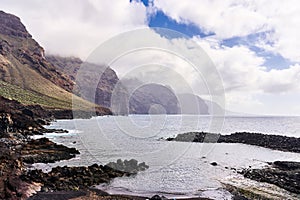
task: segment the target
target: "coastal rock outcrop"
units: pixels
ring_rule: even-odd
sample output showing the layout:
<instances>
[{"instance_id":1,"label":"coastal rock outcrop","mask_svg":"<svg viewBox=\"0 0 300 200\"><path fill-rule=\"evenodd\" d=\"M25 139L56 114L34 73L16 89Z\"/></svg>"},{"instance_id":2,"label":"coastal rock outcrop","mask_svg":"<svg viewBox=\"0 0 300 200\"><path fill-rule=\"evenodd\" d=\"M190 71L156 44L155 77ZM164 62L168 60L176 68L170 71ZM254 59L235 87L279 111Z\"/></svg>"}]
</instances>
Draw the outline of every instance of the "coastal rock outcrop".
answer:
<instances>
[{"instance_id":1,"label":"coastal rock outcrop","mask_svg":"<svg viewBox=\"0 0 300 200\"><path fill-rule=\"evenodd\" d=\"M136 160L133 159L129 161L124 161L118 160L117 163L122 163L124 169L128 169L128 171L119 170L111 167L113 163L106 165L102 165L94 164L90 166L86 167L70 167L66 166L62 167L57 167L53 168L49 173L45 173L40 170L35 170L29 171L25 174L21 176L21 180L28 182L35 182L43 184L42 191L46 192L49 191L62 191L60 190L68 191L73 190L86 189L94 185L98 185L101 183L108 183L112 179L117 177L128 176L135 174L140 170L144 170L147 168L144 162L139 164Z\"/></svg>"},{"instance_id":2,"label":"coastal rock outcrop","mask_svg":"<svg viewBox=\"0 0 300 200\"><path fill-rule=\"evenodd\" d=\"M276 150L293 152L300 153L300 138L291 137L278 135L274 135L257 133L239 132L228 135L224 135L211 133L199 132L191 132L187 133L179 134L174 138L167 138L168 141L177 141L188 142L211 143L239 143L253 145L272 149Z\"/></svg>"},{"instance_id":3,"label":"coastal rock outcrop","mask_svg":"<svg viewBox=\"0 0 300 200\"><path fill-rule=\"evenodd\" d=\"M298 162L284 161L276 161L262 169L245 169L240 172L242 174L247 178L261 182L265 182L273 184L285 189L291 192L298 194L300 194L300 163Z\"/></svg>"},{"instance_id":4,"label":"coastal rock outcrop","mask_svg":"<svg viewBox=\"0 0 300 200\"><path fill-rule=\"evenodd\" d=\"M29 164L38 163L54 163L55 161L64 160L70 159L75 157L80 152L74 148L69 148L63 145L60 145L53 142L46 138L40 138L42 139L31 140L25 144L23 146L21 150L21 155L22 161Z\"/></svg>"}]
</instances>

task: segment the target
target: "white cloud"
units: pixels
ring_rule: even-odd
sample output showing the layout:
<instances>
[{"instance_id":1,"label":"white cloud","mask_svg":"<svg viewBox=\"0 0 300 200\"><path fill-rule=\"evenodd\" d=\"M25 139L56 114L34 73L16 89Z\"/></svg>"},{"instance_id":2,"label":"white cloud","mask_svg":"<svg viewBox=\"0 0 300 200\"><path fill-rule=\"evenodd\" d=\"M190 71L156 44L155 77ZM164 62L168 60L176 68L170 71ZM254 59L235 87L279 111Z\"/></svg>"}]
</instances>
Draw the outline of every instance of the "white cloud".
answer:
<instances>
[{"instance_id":1,"label":"white cloud","mask_svg":"<svg viewBox=\"0 0 300 200\"><path fill-rule=\"evenodd\" d=\"M273 34L271 34L269 39L274 43L269 46L271 50L282 55L282 56L295 62L300 62L300 56L298 50L300 46L300 42L298 38L300 34L300 14L299 9L300 11L300 3L296 0L289 0L285 1L275 0L271 2L266 0L260 1L262 0L256 0L255 3L258 12L267 17L269 26L273 30Z\"/></svg>"},{"instance_id":2,"label":"white cloud","mask_svg":"<svg viewBox=\"0 0 300 200\"><path fill-rule=\"evenodd\" d=\"M62 1L54 0L48 1L28 0L24 1L16 0L0 0L1 8L6 12L19 16L29 31L38 42L45 48L47 52L58 54L79 56L83 58L87 57L99 44L115 35L127 30L145 26L147 22L147 18L146 9L142 3L125 1L111 0L104 0L100 1L94 0L66 0Z\"/></svg>"},{"instance_id":3,"label":"white cloud","mask_svg":"<svg viewBox=\"0 0 300 200\"><path fill-rule=\"evenodd\" d=\"M116 70L120 78L128 78L137 77L144 82L154 82L169 85L178 92L183 92L189 90L197 89L196 93L202 94L206 94L209 92L214 95L222 90L222 84L214 66L207 55L193 40L182 38L175 38L170 40L157 34L154 30L147 28L126 33L115 38L111 41L105 44L91 55L88 60L92 62L101 63L107 63L111 67ZM115 44L119 44L122 43L116 51ZM178 32L169 32L172 36ZM193 91L188 91L193 93Z\"/></svg>"},{"instance_id":4,"label":"white cloud","mask_svg":"<svg viewBox=\"0 0 300 200\"><path fill-rule=\"evenodd\" d=\"M235 0L206 0L200 1L188 0L184 1L174 0L167 1L159 0L155 0L154 5L156 8L161 10L178 22L183 23L193 23L204 30L210 32L214 32L216 38L221 39L229 38L237 36L244 36L255 33L267 31L270 32L268 40L260 41L259 40L260 46L279 54L286 58L296 62L300 62L300 55L298 52L300 45L300 41L298 38L300 34L300 3L296 0L289 0L285 1L277 0L273 0L271 4L269 0L257 0L253 1ZM271 42L271 44L266 42L266 41Z\"/></svg>"},{"instance_id":5,"label":"white cloud","mask_svg":"<svg viewBox=\"0 0 300 200\"><path fill-rule=\"evenodd\" d=\"M279 69L268 70L264 65L264 58L257 56L255 52L251 50L246 46L238 46L228 47L220 45L217 40L212 40L212 38L203 39L196 37L189 39L183 38L167 39L159 35L154 31L150 29L143 29L115 39L113 44L123 43L119 47L117 55L109 55L117 53L113 49L115 45L107 45L103 51L93 56L96 60L93 62L102 62L103 59L110 58L115 61L109 65L115 69L121 78L129 78L136 77L146 83L158 83L171 86L176 93L189 92L198 94L204 97L209 98L216 93L215 86L219 86L223 84L226 94L226 104L228 110L252 113L268 113L273 113L280 109L282 114L285 106L284 102L290 101L287 99L282 103L282 107L270 107L270 99L262 98L258 98L258 96L269 95L282 95L289 99L293 93L300 92L299 84L300 80L300 66L296 64L286 69L278 70ZM198 61L202 61L195 69L188 61ZM210 57L214 64L206 65ZM199 46L204 50L204 52L198 51ZM126 54L122 54L128 50L133 50ZM149 49L149 47L157 47L157 49ZM218 72L220 77L214 75ZM223 103L221 99L218 103ZM296 106L295 102L294 104L289 106ZM121 50L124 46L125 50ZM209 58L205 54L207 52ZM117 56L118 60L114 60Z\"/></svg>"},{"instance_id":6,"label":"white cloud","mask_svg":"<svg viewBox=\"0 0 300 200\"><path fill-rule=\"evenodd\" d=\"M264 59L260 57L257 57L255 53L244 46L240 46L228 47L220 46L216 48L215 46L212 47L208 41L204 40L198 39L200 45L209 55L216 66L223 79L224 85L226 92L233 90L246 90L253 89L257 80L257 73L266 69L262 66L264 62Z\"/></svg>"},{"instance_id":7,"label":"white cloud","mask_svg":"<svg viewBox=\"0 0 300 200\"><path fill-rule=\"evenodd\" d=\"M175 20L180 23L193 23L197 25L206 31L216 33L218 38L228 38L236 36L244 36L250 33L254 33L260 30L264 30L266 25L267 20L266 17L256 12L255 11L255 7L248 3L240 1L228 0L213 1L211 0L196 1L190 0L184 1L170 0L172 1L154 0L154 6L160 9Z\"/></svg>"},{"instance_id":8,"label":"white cloud","mask_svg":"<svg viewBox=\"0 0 300 200\"><path fill-rule=\"evenodd\" d=\"M300 91L300 68L299 63L295 65L291 66L287 69L278 70L272 69L271 71L267 72L261 72L260 77L258 81L260 85L262 90L267 93L288 93Z\"/></svg>"},{"instance_id":9,"label":"white cloud","mask_svg":"<svg viewBox=\"0 0 300 200\"><path fill-rule=\"evenodd\" d=\"M204 49L214 62L223 80L224 86L226 93L226 101L227 109L235 111L241 111L251 113L276 113L277 111L282 114L295 114L296 110L291 111L289 108L297 106L296 100L292 101L288 98L294 97L299 99L299 95L292 95L295 94L300 93L300 65L298 64L293 65L286 69L273 69L269 71L263 66L264 62L263 58L259 57L252 51L248 48L244 46L235 46L231 47L221 46L216 43L209 40L195 37L194 40ZM266 96L280 96L283 101L275 107L270 106L272 99L263 98L264 94ZM287 109L285 102L292 102Z\"/></svg>"}]
</instances>

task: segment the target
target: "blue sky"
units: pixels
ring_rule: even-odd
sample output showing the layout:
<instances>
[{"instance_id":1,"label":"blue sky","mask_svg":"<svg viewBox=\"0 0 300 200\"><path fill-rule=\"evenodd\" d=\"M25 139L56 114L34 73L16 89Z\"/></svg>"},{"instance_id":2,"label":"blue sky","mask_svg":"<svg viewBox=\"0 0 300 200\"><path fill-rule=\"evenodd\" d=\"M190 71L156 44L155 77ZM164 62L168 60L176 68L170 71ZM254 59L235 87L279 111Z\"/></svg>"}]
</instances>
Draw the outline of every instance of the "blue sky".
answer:
<instances>
[{"instance_id":1,"label":"blue sky","mask_svg":"<svg viewBox=\"0 0 300 200\"><path fill-rule=\"evenodd\" d=\"M255 42L264 38L267 32L261 32L259 33L251 34L241 37L234 37L225 39L220 41L223 46L231 47L241 45L247 46L257 54L257 56L261 57L265 59L264 66L267 67L267 70L276 69L286 69L291 65L295 63L290 61L289 59L285 59L284 57L277 53L263 49L255 45ZM175 20L170 17L161 10L157 10L150 14L147 21L149 27L153 28L157 27L170 29L182 33L188 37L198 36L202 38L209 37L215 35L215 33L202 30L200 27L191 22L189 23L179 23ZM152 1L146 0L141 0L142 4L147 8L153 4ZM129 1L132 2L132 0Z\"/></svg>"}]
</instances>

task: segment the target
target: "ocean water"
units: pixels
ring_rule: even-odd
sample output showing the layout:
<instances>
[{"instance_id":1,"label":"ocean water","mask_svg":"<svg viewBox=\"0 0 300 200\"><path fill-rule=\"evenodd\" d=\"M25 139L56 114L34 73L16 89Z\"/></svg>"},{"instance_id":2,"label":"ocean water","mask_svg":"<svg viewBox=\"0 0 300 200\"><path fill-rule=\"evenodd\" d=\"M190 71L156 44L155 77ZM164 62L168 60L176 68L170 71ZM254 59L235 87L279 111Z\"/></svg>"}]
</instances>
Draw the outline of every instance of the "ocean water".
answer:
<instances>
[{"instance_id":1,"label":"ocean water","mask_svg":"<svg viewBox=\"0 0 300 200\"><path fill-rule=\"evenodd\" d=\"M148 170L139 173L133 177L116 178L108 185L102 185L98 187L111 193L134 194L148 196L159 194L171 197L186 197L199 196L220 199L230 199L231 195L221 188L223 181L230 177L240 177L233 168L238 169L253 167L261 167L272 161L281 160L300 161L300 154L277 151L255 146L240 144L209 144L174 142L168 142L162 139L191 131L205 131L226 134L243 131L283 135L295 137L300 137L300 117L261 117L257 116L245 117L214 117L210 116L150 115L132 115L128 116L106 116L89 119L58 120L46 128L61 128L69 130L69 133L58 134L50 133L45 135L54 141L77 149L82 153L74 159L46 165L36 164L36 166L47 170L56 165L67 165L74 166L95 164L93 163L103 164L120 159L129 159L133 158L150 166ZM217 162L218 166L212 166L210 162Z\"/></svg>"}]
</instances>

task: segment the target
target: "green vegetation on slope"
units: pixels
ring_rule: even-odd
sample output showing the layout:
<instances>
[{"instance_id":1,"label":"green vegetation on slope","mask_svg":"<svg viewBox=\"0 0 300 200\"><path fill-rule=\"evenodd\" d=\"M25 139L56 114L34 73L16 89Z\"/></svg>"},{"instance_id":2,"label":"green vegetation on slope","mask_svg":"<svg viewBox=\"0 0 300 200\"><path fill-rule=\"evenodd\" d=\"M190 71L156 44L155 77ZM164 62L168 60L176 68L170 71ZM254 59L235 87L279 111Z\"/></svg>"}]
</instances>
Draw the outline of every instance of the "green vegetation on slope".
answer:
<instances>
[{"instance_id":1,"label":"green vegetation on slope","mask_svg":"<svg viewBox=\"0 0 300 200\"><path fill-rule=\"evenodd\" d=\"M72 94L59 86L59 82L64 78L60 75L52 76L53 70L49 63L41 57L34 54L34 52L25 55L19 55L18 51L25 52L29 51L29 47L33 48L30 44L36 41L29 39L20 39L18 38L5 36L0 33L0 42L5 42L3 55L0 54L0 78L1 82L0 95L4 97L16 100L27 105L38 104L44 107L55 109L78 109L80 110L93 109L96 105ZM29 46L23 50L15 50L22 44ZM44 73L48 79L41 74ZM49 65L49 68L42 68ZM56 80L53 82L49 79L50 79Z\"/></svg>"},{"instance_id":2,"label":"green vegetation on slope","mask_svg":"<svg viewBox=\"0 0 300 200\"><path fill-rule=\"evenodd\" d=\"M1 81L0 82L0 96L2 96L9 99L13 99L18 101L23 104L27 105L38 104L44 107L50 108L54 108L69 109L72 107L72 103L70 102L59 100L52 97L46 96L36 92L24 89L18 86L14 85Z\"/></svg>"},{"instance_id":3,"label":"green vegetation on slope","mask_svg":"<svg viewBox=\"0 0 300 200\"><path fill-rule=\"evenodd\" d=\"M97 105L71 93L76 89L75 83L65 75L57 70L44 56L44 50L30 35L18 17L0 11L0 91L0 95L7 98L18 101L26 105L31 105L35 104L40 105L46 108L57 109L61 109L87 111L93 111L96 109L99 114L111 114L110 110L106 108L97 106Z\"/></svg>"}]
</instances>

